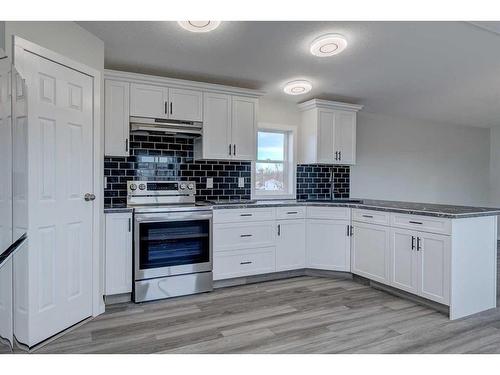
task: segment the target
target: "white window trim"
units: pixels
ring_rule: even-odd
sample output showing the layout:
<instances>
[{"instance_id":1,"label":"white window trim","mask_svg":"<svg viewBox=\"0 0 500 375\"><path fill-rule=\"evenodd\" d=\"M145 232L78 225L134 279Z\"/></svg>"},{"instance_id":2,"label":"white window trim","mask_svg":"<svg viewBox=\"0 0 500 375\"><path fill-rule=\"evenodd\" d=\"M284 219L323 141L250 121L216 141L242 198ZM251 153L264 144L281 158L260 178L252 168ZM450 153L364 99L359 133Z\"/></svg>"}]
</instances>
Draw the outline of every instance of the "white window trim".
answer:
<instances>
[{"instance_id":1,"label":"white window trim","mask_svg":"<svg viewBox=\"0 0 500 375\"><path fill-rule=\"evenodd\" d=\"M252 199L261 200L292 199L296 199L296 171L297 149L297 136L298 128L294 125L290 125L262 122L258 122L258 131L263 131L267 130L272 131L288 132L290 134L288 140L288 163L287 167L288 171L288 180L285 185L290 188L288 194L267 192L265 193L257 193L255 186L255 177L256 160L252 161L252 167L251 178L252 184L251 195ZM256 150L255 155L258 156L258 142L256 142Z\"/></svg>"}]
</instances>

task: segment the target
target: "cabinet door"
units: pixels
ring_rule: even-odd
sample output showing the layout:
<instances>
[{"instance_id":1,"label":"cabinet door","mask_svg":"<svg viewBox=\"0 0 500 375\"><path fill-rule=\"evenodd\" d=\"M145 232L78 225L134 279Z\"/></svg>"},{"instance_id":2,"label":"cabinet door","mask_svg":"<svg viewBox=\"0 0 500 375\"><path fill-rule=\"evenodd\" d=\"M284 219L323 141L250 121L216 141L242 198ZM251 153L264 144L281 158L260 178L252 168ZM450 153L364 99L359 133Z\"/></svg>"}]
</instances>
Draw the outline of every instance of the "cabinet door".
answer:
<instances>
[{"instance_id":1,"label":"cabinet door","mask_svg":"<svg viewBox=\"0 0 500 375\"><path fill-rule=\"evenodd\" d=\"M105 111L105 155L110 156L129 156L129 116L130 110L129 106L130 84L126 82L115 81L111 80L105 80L105 101L104 105Z\"/></svg>"},{"instance_id":2,"label":"cabinet door","mask_svg":"<svg viewBox=\"0 0 500 375\"><path fill-rule=\"evenodd\" d=\"M351 265L352 273L362 276L381 283L389 283L389 278L390 238L390 228L385 226L361 223L353 223L353 229L354 233L352 239L352 252Z\"/></svg>"},{"instance_id":3,"label":"cabinet door","mask_svg":"<svg viewBox=\"0 0 500 375\"><path fill-rule=\"evenodd\" d=\"M422 297L444 304L448 305L450 298L450 275L451 257L450 255L451 241L449 236L419 232L418 234L420 245L418 252L418 294Z\"/></svg>"},{"instance_id":4,"label":"cabinet door","mask_svg":"<svg viewBox=\"0 0 500 375\"><path fill-rule=\"evenodd\" d=\"M125 293L130 293L132 289L132 213L110 213L105 215L105 286L105 294L109 295Z\"/></svg>"},{"instance_id":5,"label":"cabinet door","mask_svg":"<svg viewBox=\"0 0 500 375\"><path fill-rule=\"evenodd\" d=\"M160 86L137 84L131 84L130 111L131 116L154 118L168 118L169 113L168 96L168 88Z\"/></svg>"},{"instance_id":6,"label":"cabinet door","mask_svg":"<svg viewBox=\"0 0 500 375\"><path fill-rule=\"evenodd\" d=\"M170 108L169 109L169 118L171 119L189 121L202 121L203 117L202 115L203 111L202 92L200 91L171 88L169 91Z\"/></svg>"},{"instance_id":7,"label":"cabinet door","mask_svg":"<svg viewBox=\"0 0 500 375\"><path fill-rule=\"evenodd\" d=\"M391 253L390 262L391 266L390 271L390 285L396 288L404 290L408 292L417 294L418 290L418 275L417 268L418 256L416 248L416 243L417 233L412 231L400 229L391 229Z\"/></svg>"},{"instance_id":8,"label":"cabinet door","mask_svg":"<svg viewBox=\"0 0 500 375\"><path fill-rule=\"evenodd\" d=\"M244 97L232 96L232 135L233 159L240 160L255 160L256 146L255 147L257 112L257 99Z\"/></svg>"},{"instance_id":9,"label":"cabinet door","mask_svg":"<svg viewBox=\"0 0 500 375\"><path fill-rule=\"evenodd\" d=\"M231 143L231 96L222 94L210 93L204 93L204 116L203 135L202 139L203 145L203 153L202 158L207 159L230 159L232 154L232 146L230 152L229 150Z\"/></svg>"},{"instance_id":10,"label":"cabinet door","mask_svg":"<svg viewBox=\"0 0 500 375\"><path fill-rule=\"evenodd\" d=\"M281 220L277 221L278 229L276 252L276 267L277 271L291 270L305 268L306 264L305 253L306 255L306 247L305 220L301 219L297 219L295 220Z\"/></svg>"},{"instance_id":11,"label":"cabinet door","mask_svg":"<svg viewBox=\"0 0 500 375\"><path fill-rule=\"evenodd\" d=\"M317 161L319 163L334 163L334 126L335 114L333 111L319 110L318 115L318 134Z\"/></svg>"},{"instance_id":12,"label":"cabinet door","mask_svg":"<svg viewBox=\"0 0 500 375\"><path fill-rule=\"evenodd\" d=\"M328 220L308 219L306 228L307 252L306 256L307 260L307 266L310 268L341 271L350 271L350 237L348 236L347 229L349 225L349 221L335 220Z\"/></svg>"},{"instance_id":13,"label":"cabinet door","mask_svg":"<svg viewBox=\"0 0 500 375\"><path fill-rule=\"evenodd\" d=\"M356 156L356 112L340 111L335 112L335 129L334 140L335 144L334 151L338 152L338 157L335 162L338 164L355 164Z\"/></svg>"}]
</instances>

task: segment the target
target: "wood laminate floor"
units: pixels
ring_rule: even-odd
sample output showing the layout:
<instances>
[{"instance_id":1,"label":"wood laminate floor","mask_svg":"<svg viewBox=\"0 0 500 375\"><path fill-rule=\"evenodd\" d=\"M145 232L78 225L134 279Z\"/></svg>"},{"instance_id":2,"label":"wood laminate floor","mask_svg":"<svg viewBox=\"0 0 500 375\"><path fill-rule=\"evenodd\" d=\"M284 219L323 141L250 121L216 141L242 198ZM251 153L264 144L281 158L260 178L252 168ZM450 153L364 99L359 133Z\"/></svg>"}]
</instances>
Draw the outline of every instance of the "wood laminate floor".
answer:
<instances>
[{"instance_id":1,"label":"wood laminate floor","mask_svg":"<svg viewBox=\"0 0 500 375\"><path fill-rule=\"evenodd\" d=\"M108 307L106 313L38 349L35 353L500 353L500 308L455 321L449 321L446 316L431 309L349 280L303 276L284 280L220 289L210 293L136 305L128 303Z\"/></svg>"}]
</instances>

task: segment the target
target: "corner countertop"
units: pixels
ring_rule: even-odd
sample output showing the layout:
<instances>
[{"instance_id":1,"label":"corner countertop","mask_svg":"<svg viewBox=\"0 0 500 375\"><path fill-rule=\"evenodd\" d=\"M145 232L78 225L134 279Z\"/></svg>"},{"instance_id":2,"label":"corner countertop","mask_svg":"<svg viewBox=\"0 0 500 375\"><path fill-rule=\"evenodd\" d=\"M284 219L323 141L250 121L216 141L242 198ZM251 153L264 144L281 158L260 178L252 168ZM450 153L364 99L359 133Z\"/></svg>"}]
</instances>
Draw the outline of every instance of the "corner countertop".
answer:
<instances>
[{"instance_id":1,"label":"corner countertop","mask_svg":"<svg viewBox=\"0 0 500 375\"><path fill-rule=\"evenodd\" d=\"M344 207L409 214L415 215L430 216L454 219L487 216L495 216L500 215L500 208L478 207L411 202L365 199L351 199L363 202L338 202L330 200L321 201L281 200L241 201L236 203L229 203L225 202L219 203L199 204L215 210L222 209L238 209L268 207L307 206ZM108 213L133 212L133 208L123 205L118 206L106 206L103 212Z\"/></svg>"}]
</instances>

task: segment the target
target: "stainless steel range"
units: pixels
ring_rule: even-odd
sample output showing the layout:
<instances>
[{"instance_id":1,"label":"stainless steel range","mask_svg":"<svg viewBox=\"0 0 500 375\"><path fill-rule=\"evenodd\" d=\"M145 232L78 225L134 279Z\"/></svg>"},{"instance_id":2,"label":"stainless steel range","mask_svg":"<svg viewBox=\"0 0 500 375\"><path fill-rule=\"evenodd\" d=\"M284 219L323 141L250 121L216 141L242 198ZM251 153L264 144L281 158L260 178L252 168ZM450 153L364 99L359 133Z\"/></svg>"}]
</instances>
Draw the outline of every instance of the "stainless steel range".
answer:
<instances>
[{"instance_id":1,"label":"stainless steel range","mask_svg":"<svg viewBox=\"0 0 500 375\"><path fill-rule=\"evenodd\" d=\"M195 202L196 182L186 181L130 181L127 185L128 194L127 199L128 205L134 208L134 280L133 297L135 302L141 302L209 291L213 290L212 263L212 212L205 206L197 206Z\"/></svg>"}]
</instances>

